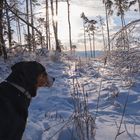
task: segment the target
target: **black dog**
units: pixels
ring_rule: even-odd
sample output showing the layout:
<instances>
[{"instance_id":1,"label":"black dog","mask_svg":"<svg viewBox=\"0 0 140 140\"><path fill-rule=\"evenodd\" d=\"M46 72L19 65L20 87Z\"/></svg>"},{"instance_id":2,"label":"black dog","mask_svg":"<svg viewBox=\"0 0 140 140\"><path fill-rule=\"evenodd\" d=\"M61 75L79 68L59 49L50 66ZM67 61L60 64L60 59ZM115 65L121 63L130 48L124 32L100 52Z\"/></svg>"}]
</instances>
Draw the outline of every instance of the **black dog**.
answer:
<instances>
[{"instance_id":1,"label":"black dog","mask_svg":"<svg viewBox=\"0 0 140 140\"><path fill-rule=\"evenodd\" d=\"M36 92L38 87L46 86L48 87L52 86L54 79L55 78L50 77L45 70L45 68L39 63L35 61L32 61L28 62L20 62L11 67L12 71L12 72L7 78L4 82L0 83L0 140L21 140L25 127L27 118L28 116L28 109L32 97L36 96Z\"/></svg>"}]
</instances>

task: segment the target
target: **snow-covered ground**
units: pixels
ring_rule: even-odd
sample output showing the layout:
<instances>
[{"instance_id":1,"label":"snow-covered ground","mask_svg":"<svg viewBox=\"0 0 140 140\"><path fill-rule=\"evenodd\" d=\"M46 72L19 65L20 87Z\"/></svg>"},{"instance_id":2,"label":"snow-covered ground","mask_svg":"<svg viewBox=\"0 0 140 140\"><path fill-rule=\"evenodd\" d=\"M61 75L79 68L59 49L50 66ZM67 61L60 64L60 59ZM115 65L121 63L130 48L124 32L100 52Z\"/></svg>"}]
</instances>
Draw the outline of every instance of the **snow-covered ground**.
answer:
<instances>
[{"instance_id":1,"label":"snow-covered ground","mask_svg":"<svg viewBox=\"0 0 140 140\"><path fill-rule=\"evenodd\" d=\"M14 63L18 61L25 60L35 60L43 64L46 68L49 74L56 78L54 85L50 88L41 88L38 90L38 94L32 101L29 110L29 114L26 129L22 140L93 140L115 140L115 136L117 140L140 140L140 75L135 79L135 83L130 88L121 80L119 76L113 73L112 68L108 66L104 66L102 62L100 62L93 60L84 60L76 59L72 56L68 55L55 56L54 54L50 54L43 56L37 56L33 54L29 58L28 54L22 58L20 57L13 58L6 63L0 58L0 82L10 73L10 66ZM116 137L117 133L119 135ZM89 132L90 136L88 137Z\"/></svg>"}]
</instances>

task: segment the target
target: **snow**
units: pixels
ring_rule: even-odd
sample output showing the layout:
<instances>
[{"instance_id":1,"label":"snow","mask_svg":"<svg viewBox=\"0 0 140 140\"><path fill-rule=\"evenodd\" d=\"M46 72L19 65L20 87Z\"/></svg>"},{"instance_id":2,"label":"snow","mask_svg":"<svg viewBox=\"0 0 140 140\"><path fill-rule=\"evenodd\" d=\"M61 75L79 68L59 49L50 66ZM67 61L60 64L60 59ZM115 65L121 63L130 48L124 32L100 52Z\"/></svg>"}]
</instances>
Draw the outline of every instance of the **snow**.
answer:
<instances>
[{"instance_id":1,"label":"snow","mask_svg":"<svg viewBox=\"0 0 140 140\"><path fill-rule=\"evenodd\" d=\"M57 79L55 81L51 88L42 88L38 89L38 93L36 97L32 99L31 104L29 108L29 114L27 123L25 131L23 136L23 140L88 140L86 132L87 125L85 122L85 120L89 119L89 130L91 133L89 136L89 140L95 139L98 140L114 140L121 122L123 112L125 107L125 111L117 140L140 140L140 75L137 76L133 85L129 86L121 80L121 78L113 72L113 68L108 65L104 66L102 62L97 60L90 59L86 60L84 59L74 58L74 56L63 54L57 56L53 53L46 52L46 55L38 56L40 55L30 54L26 53L26 54L14 57L10 55L10 59L5 63L0 57L0 82L10 73L10 66L16 62L23 60L35 60L39 62L45 66L48 73ZM80 122L80 126L76 125ZM83 138L79 136L83 135Z\"/></svg>"}]
</instances>

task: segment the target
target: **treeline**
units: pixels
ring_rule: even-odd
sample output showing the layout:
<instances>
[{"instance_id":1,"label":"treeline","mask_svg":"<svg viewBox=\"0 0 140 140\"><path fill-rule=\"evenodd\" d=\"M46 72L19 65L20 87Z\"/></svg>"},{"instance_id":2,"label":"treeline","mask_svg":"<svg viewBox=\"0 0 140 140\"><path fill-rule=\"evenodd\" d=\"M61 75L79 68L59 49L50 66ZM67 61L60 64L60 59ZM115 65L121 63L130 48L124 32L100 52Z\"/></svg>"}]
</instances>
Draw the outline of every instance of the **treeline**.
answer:
<instances>
[{"instance_id":1,"label":"treeline","mask_svg":"<svg viewBox=\"0 0 140 140\"><path fill-rule=\"evenodd\" d=\"M130 38L130 34L135 27L134 28L135 24L136 24L140 22L140 19L135 20L128 24L127 18L125 16L127 12L131 11L140 13L140 0L103 0L102 2L104 6L105 12L105 18L100 16L94 19L90 19L86 16L84 12L81 14L81 18L83 19L84 39L85 53L86 58L87 56L87 43L89 42L91 57L95 57L96 47L97 46L95 42L96 39L98 39L94 36L100 33L102 36L102 40L104 48L104 51L110 52L112 48L115 49L117 48L125 50L129 50L130 46L130 40L132 40L132 38ZM120 29L113 37L111 33L112 28L109 23L109 18L112 16L117 16L119 19L120 17L121 25ZM130 30L130 25L133 28L131 29Z\"/></svg>"},{"instance_id":2,"label":"treeline","mask_svg":"<svg viewBox=\"0 0 140 140\"><path fill-rule=\"evenodd\" d=\"M25 48L29 51L34 51L39 44L42 48L44 45L47 49L51 49L52 44L52 40L51 40L53 37L53 45L55 42L55 49L60 52L61 52L61 42L58 38L58 25L57 21L52 18L58 15L58 6L60 1L56 0L43 0L42 3L38 3L41 1L37 0L0 0L0 55L1 57L3 55L6 60L7 56L7 49L13 49L11 48L21 47ZM71 36L71 32L69 8L70 7L69 0L66 0L68 7L68 18L70 42L70 48L72 45ZM38 9L42 9L44 8L45 10L45 17L41 17L37 16L41 13L37 13Z\"/></svg>"},{"instance_id":3,"label":"treeline","mask_svg":"<svg viewBox=\"0 0 140 140\"><path fill-rule=\"evenodd\" d=\"M67 17L69 32L69 43L70 49L76 46L72 44L71 33L70 10L70 0L42 0L41 4L39 0L0 0L0 56L4 56L5 60L7 57L7 49L12 49L18 47L24 48L30 51L35 51L38 45L41 47L45 46L48 50L52 48L53 44L55 46L55 50L61 52L61 48L62 44L58 36L58 25L57 21L52 17L57 17L58 13L59 2L66 2L67 6L68 18ZM105 11L105 20L99 16L98 21L93 19L88 19L84 12L80 15L83 20L84 36L85 54L86 56L86 49L87 39L86 34L88 34L88 38L90 43L91 56L95 57L95 42L96 24L100 25L101 30L103 39L103 45L105 50L110 51L111 49L111 40L110 32L109 17L115 14L115 15L119 16L121 20L121 24L122 28L119 34L119 38L116 44L123 47L125 49L129 48L128 33L126 28L125 13L130 10L131 7L134 6L134 11L140 12L140 0L103 0L104 7ZM45 17L39 17L37 11L43 8L45 9ZM104 33L105 27L107 32L107 40Z\"/></svg>"}]
</instances>

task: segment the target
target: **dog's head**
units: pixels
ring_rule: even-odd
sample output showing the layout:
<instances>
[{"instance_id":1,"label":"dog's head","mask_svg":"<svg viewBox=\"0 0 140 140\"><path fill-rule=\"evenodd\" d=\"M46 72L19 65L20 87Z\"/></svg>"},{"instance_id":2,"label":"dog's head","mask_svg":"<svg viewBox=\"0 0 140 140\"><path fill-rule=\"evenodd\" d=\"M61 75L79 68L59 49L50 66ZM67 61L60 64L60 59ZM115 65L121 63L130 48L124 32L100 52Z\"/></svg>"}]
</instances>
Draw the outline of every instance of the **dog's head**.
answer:
<instances>
[{"instance_id":1,"label":"dog's head","mask_svg":"<svg viewBox=\"0 0 140 140\"><path fill-rule=\"evenodd\" d=\"M36 91L38 87L50 87L52 86L55 79L56 78L54 78L50 76L49 76L44 67L44 66L39 63L35 61L25 61L17 63L11 67L12 71L12 73L8 76L7 81L15 83L23 87L27 90L28 90L32 97L34 97L36 95Z\"/></svg>"}]
</instances>

